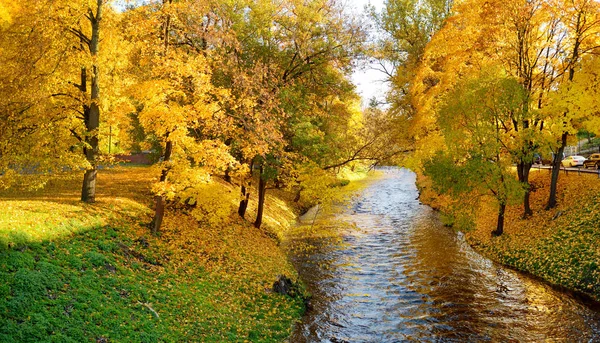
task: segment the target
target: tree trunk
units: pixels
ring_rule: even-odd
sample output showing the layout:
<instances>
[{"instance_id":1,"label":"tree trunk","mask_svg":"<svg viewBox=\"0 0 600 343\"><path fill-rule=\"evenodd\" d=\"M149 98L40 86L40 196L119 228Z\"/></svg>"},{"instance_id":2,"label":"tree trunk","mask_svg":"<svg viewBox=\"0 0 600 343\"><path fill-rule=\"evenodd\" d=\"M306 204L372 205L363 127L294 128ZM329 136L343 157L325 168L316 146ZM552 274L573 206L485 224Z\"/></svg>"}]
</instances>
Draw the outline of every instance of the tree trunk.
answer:
<instances>
[{"instance_id":1,"label":"tree trunk","mask_svg":"<svg viewBox=\"0 0 600 343\"><path fill-rule=\"evenodd\" d=\"M94 203L95 201L96 178L97 174L97 170L95 164L93 169L89 169L85 171L83 182L81 196L81 201L88 203Z\"/></svg>"},{"instance_id":2,"label":"tree trunk","mask_svg":"<svg viewBox=\"0 0 600 343\"><path fill-rule=\"evenodd\" d=\"M166 200L164 195L157 195L155 198L155 214L151 224L151 231L153 235L157 235L160 230L164 216L165 206ZM167 177L170 170L169 162L171 158L173 143L169 138L170 132L167 132L165 136L166 141L163 162L165 164L161 173L160 182L163 183L167 181ZM169 44L170 15L166 15L165 22L163 28L163 57L166 58L168 50ZM163 6L173 2L170 0L163 0Z\"/></svg>"},{"instance_id":3,"label":"tree trunk","mask_svg":"<svg viewBox=\"0 0 600 343\"><path fill-rule=\"evenodd\" d=\"M232 168L228 167L225 171L224 177L224 181L228 183L231 183L232 179L230 173L230 169Z\"/></svg>"},{"instance_id":4,"label":"tree trunk","mask_svg":"<svg viewBox=\"0 0 600 343\"><path fill-rule=\"evenodd\" d=\"M303 187L299 187L298 191L297 191L295 196L293 200L294 203L300 202L299 201L301 198L301 193L303 189Z\"/></svg>"},{"instance_id":5,"label":"tree trunk","mask_svg":"<svg viewBox=\"0 0 600 343\"><path fill-rule=\"evenodd\" d=\"M257 216L254 225L255 228L259 228L261 227L264 208L265 197L266 193L266 185L267 183L263 175L263 166L261 165L260 169L259 188L258 186L259 196L257 212Z\"/></svg>"},{"instance_id":6,"label":"tree trunk","mask_svg":"<svg viewBox=\"0 0 600 343\"><path fill-rule=\"evenodd\" d=\"M238 210L238 214L244 219L245 215L249 201L250 193L251 182L249 181L247 185L248 186L242 184L241 189L241 193L243 198L240 202L240 204ZM252 179L253 169L253 165L254 161L252 160L249 166L250 178L250 180L251 180Z\"/></svg>"},{"instance_id":7,"label":"tree trunk","mask_svg":"<svg viewBox=\"0 0 600 343\"><path fill-rule=\"evenodd\" d=\"M247 208L249 200L250 194L249 190L247 190L245 185L241 185L241 193L243 198L240 202L238 210L238 213L241 218L244 218Z\"/></svg>"},{"instance_id":8,"label":"tree trunk","mask_svg":"<svg viewBox=\"0 0 600 343\"><path fill-rule=\"evenodd\" d=\"M501 203L499 206L497 222L497 227L495 231L492 231L492 235L495 236L499 236L503 234L504 224L504 217L505 213L506 205L505 203Z\"/></svg>"},{"instance_id":9,"label":"tree trunk","mask_svg":"<svg viewBox=\"0 0 600 343\"><path fill-rule=\"evenodd\" d=\"M532 215L533 213L530 206L530 192L529 175L532 164L531 162L525 162L521 160L517 165L518 177L519 180L523 185L525 189L525 192L523 200L523 206L524 210L522 218L526 218Z\"/></svg>"},{"instance_id":10,"label":"tree trunk","mask_svg":"<svg viewBox=\"0 0 600 343\"><path fill-rule=\"evenodd\" d=\"M558 150L557 154L554 157L552 168L552 172L549 199L545 209L549 210L556 207L557 203L556 199L557 193L557 184L559 176L562 157L566 146L567 141L568 133L564 132L561 137L561 145Z\"/></svg>"},{"instance_id":11,"label":"tree trunk","mask_svg":"<svg viewBox=\"0 0 600 343\"><path fill-rule=\"evenodd\" d=\"M99 103L100 97L97 59L99 44L100 22L102 18L102 0L97 0L96 16L90 15L90 20L92 29L92 33L90 43L90 53L92 58L91 93L89 108L87 104L84 105L84 122L86 129L84 154L91 167L86 170L82 185L81 200L88 203L95 202L97 168L97 157L99 153L99 147L98 130L100 122L100 114ZM87 82L86 67L81 68L81 83L80 88L83 92L87 91L86 80Z\"/></svg>"},{"instance_id":12,"label":"tree trunk","mask_svg":"<svg viewBox=\"0 0 600 343\"><path fill-rule=\"evenodd\" d=\"M155 198L155 214L151 224L151 232L153 235L157 235L161 227L164 216L165 204L165 197L158 194Z\"/></svg>"},{"instance_id":13,"label":"tree trunk","mask_svg":"<svg viewBox=\"0 0 600 343\"><path fill-rule=\"evenodd\" d=\"M164 195L157 195L155 198L155 214L153 219L151 223L151 231L153 235L157 235L161 227L164 215L165 205L166 200ZM165 150L164 159L163 159L165 163L169 162L171 157L173 145L171 141L167 139ZM170 168L167 163L163 168L161 173L160 182L166 182L167 178Z\"/></svg>"}]
</instances>

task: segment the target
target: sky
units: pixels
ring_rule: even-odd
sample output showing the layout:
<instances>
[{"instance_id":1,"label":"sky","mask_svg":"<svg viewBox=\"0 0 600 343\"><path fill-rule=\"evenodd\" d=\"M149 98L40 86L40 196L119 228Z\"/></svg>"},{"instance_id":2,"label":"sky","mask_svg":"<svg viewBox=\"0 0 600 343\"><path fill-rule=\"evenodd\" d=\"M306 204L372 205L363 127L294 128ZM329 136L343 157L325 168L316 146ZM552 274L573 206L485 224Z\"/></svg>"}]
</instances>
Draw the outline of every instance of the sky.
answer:
<instances>
[{"instance_id":1,"label":"sky","mask_svg":"<svg viewBox=\"0 0 600 343\"><path fill-rule=\"evenodd\" d=\"M380 72L372 69L372 66L366 65L354 71L352 75L352 82L356 85L358 93L362 98L364 108L368 105L369 101L372 97L376 97L378 100L383 101L388 88L387 84L382 81L385 76ZM362 13L364 6L369 4L375 7L377 11L381 11L384 6L384 0L347 0L349 6L352 6L357 13Z\"/></svg>"}]
</instances>

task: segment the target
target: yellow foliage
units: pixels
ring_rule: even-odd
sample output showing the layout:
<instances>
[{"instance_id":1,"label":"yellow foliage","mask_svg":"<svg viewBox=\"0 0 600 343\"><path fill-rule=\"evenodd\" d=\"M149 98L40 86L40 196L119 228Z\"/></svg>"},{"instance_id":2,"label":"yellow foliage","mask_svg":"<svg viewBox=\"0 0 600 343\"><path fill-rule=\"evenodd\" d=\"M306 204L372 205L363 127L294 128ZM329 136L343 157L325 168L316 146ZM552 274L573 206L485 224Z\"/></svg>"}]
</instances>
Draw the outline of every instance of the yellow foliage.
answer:
<instances>
[{"instance_id":1,"label":"yellow foliage","mask_svg":"<svg viewBox=\"0 0 600 343\"><path fill-rule=\"evenodd\" d=\"M15 1L11 1L4 0L0 1L0 28L7 26L12 22L12 13L18 9L18 5Z\"/></svg>"},{"instance_id":2,"label":"yellow foliage","mask_svg":"<svg viewBox=\"0 0 600 343\"><path fill-rule=\"evenodd\" d=\"M204 185L200 184L183 191L180 195L187 204L194 206L190 214L199 221L209 224L210 226L221 225L227 225L232 221L232 217L236 214L237 205L239 201L238 193L230 188L215 180Z\"/></svg>"}]
</instances>

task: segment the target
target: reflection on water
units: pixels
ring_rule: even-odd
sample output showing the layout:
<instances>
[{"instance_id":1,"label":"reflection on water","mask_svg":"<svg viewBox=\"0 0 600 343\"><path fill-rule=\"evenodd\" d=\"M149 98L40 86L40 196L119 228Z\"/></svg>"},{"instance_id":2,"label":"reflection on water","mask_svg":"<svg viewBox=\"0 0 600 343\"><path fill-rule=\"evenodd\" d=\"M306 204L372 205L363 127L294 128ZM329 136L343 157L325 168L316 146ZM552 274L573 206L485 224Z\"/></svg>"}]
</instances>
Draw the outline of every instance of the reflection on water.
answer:
<instances>
[{"instance_id":1,"label":"reflection on water","mask_svg":"<svg viewBox=\"0 0 600 343\"><path fill-rule=\"evenodd\" d=\"M390 169L385 171L385 176L369 185L354 202L351 209L340 209L337 214L318 219L340 234L332 236L291 237L287 243L291 258L313 295L312 308L298 325L290 342L514 342L600 342L600 315L566 294L558 292L538 281L493 263L474 252L464 241L460 235L441 225L435 212L418 202L414 173L403 169Z\"/></svg>"}]
</instances>

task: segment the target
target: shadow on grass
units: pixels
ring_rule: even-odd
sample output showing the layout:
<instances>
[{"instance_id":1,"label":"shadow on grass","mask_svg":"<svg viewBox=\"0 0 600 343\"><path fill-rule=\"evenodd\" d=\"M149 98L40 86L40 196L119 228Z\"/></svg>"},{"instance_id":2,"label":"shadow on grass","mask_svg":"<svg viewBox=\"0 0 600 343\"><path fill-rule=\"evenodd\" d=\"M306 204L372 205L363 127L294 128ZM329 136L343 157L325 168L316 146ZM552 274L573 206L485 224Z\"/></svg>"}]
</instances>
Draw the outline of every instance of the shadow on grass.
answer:
<instances>
[{"instance_id":1,"label":"shadow on grass","mask_svg":"<svg viewBox=\"0 0 600 343\"><path fill-rule=\"evenodd\" d=\"M97 204L84 204L78 201L79 180L51 182L46 189L36 192L5 192L0 194L0 206L5 210L0 213L0 342L163 342L188 341L211 342L244 341L280 342L287 338L293 321L298 318L302 306L298 300L265 291L265 286L272 282L271 277L257 276L256 271L283 260L283 255L276 252L274 243L244 223L234 232L228 227L219 228L199 227L197 222L186 217L189 222L186 231L180 232L182 215L169 215L172 235L159 238L150 237L144 225L151 219L149 189L152 178L149 168L128 168L124 170L102 171L99 177ZM204 251L207 260L230 261L226 272L221 264L215 263L212 271L204 267L200 251ZM254 250L263 243L266 251L262 256ZM257 244L248 244L239 238L244 235ZM232 243L230 247L222 248L226 242ZM238 275L228 274L235 270Z\"/></svg>"}]
</instances>

